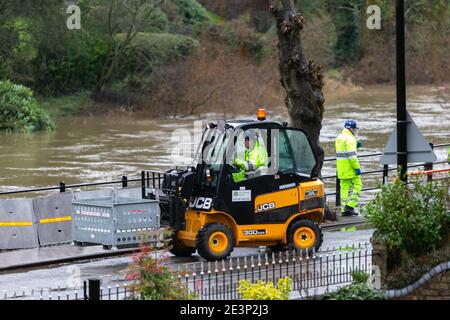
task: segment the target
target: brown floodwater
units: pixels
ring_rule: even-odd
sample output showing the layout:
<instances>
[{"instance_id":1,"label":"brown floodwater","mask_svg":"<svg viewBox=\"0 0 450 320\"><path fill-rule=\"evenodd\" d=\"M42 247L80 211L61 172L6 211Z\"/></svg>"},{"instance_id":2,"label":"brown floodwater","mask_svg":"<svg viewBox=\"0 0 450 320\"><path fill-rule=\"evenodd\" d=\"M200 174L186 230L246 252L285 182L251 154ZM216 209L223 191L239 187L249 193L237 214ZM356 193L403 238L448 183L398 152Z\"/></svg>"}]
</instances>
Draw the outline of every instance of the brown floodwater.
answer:
<instances>
[{"instance_id":1,"label":"brown floodwater","mask_svg":"<svg viewBox=\"0 0 450 320\"><path fill-rule=\"evenodd\" d=\"M147 119L136 117L70 117L62 118L57 121L57 128L52 132L42 132L30 134L0 134L0 191L10 191L28 188L56 186L61 180L68 184L115 180L120 180L121 176L138 177L140 170L166 170L173 167L175 159L188 159L195 149L193 135L196 121L201 117L206 125L206 121L222 118L220 114L208 114L203 116L184 119ZM353 93L326 105L326 109L321 136L321 140L326 152L326 157L334 157L334 140L347 118L355 118L362 128L358 137L365 143L359 154L381 152L395 126L395 87L387 86L372 86ZM450 143L450 86L444 87L408 87L408 109L420 129L428 141L438 144ZM285 121L287 115L284 107L269 108L269 118ZM361 159L363 170L367 171L380 168L377 158ZM174 157L174 147L187 146L190 152L179 157ZM335 170L334 163L326 163L323 175L333 175ZM374 185L379 176L364 176L365 186ZM436 150L439 160L446 160L447 148ZM248 113L236 117L253 117L253 107ZM330 180L326 188L332 190L335 186Z\"/></svg>"}]
</instances>

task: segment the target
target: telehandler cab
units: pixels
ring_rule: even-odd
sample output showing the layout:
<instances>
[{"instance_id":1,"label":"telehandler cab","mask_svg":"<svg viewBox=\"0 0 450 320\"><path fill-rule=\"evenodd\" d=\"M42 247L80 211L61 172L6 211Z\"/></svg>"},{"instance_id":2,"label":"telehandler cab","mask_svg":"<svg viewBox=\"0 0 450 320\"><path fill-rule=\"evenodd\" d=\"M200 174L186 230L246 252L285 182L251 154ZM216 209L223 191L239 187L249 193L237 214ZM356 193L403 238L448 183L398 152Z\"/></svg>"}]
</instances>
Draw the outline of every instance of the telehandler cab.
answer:
<instances>
[{"instance_id":1,"label":"telehandler cab","mask_svg":"<svg viewBox=\"0 0 450 320\"><path fill-rule=\"evenodd\" d=\"M186 170L172 170L165 176L163 184L169 201L160 218L168 220L168 224L174 229L170 252L177 256L188 256L197 251L202 258L211 261L224 259L230 255L234 247L252 247L267 246L273 250L302 249L308 252L317 251L322 244L323 236L319 225L323 222L325 201L323 182L317 178L317 160L306 134L301 130L287 127L287 123L282 124L265 119L265 111L260 109L258 113L258 120L238 120L208 124L203 133L201 142L198 147L196 157L197 165ZM236 159L248 160L245 140L249 131L257 138L259 148L264 148L267 152L267 160L264 165L254 168L249 167L245 172L235 166ZM236 182L232 175L240 170L245 175L244 179Z\"/></svg>"}]
</instances>

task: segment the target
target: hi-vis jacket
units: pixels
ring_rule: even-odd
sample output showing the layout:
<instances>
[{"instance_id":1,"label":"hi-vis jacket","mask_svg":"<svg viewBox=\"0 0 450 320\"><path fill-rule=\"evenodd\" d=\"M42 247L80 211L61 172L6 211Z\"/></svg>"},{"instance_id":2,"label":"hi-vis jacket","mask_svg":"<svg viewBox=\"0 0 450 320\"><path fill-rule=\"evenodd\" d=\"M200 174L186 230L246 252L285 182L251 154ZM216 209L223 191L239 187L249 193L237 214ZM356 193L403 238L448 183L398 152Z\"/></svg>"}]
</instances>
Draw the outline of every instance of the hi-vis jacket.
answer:
<instances>
[{"instance_id":1,"label":"hi-vis jacket","mask_svg":"<svg viewBox=\"0 0 450 320\"><path fill-rule=\"evenodd\" d=\"M335 144L336 149L337 167L337 174L339 179L351 179L357 176L354 170L360 169L360 165L359 161L357 157L357 142L354 136L348 129L344 129L341 134L337 138Z\"/></svg>"},{"instance_id":2,"label":"hi-vis jacket","mask_svg":"<svg viewBox=\"0 0 450 320\"><path fill-rule=\"evenodd\" d=\"M450 146L448 149L448 158L447 159L449 165L450 163Z\"/></svg>"},{"instance_id":3,"label":"hi-vis jacket","mask_svg":"<svg viewBox=\"0 0 450 320\"><path fill-rule=\"evenodd\" d=\"M268 155L266 149L261 145L259 141L256 141L254 147L251 151L245 150L244 160L240 159L235 159L233 164L241 170L233 174L233 178L234 182L238 182L244 180L245 180L245 173L248 172L257 170L259 168L267 165Z\"/></svg>"}]
</instances>

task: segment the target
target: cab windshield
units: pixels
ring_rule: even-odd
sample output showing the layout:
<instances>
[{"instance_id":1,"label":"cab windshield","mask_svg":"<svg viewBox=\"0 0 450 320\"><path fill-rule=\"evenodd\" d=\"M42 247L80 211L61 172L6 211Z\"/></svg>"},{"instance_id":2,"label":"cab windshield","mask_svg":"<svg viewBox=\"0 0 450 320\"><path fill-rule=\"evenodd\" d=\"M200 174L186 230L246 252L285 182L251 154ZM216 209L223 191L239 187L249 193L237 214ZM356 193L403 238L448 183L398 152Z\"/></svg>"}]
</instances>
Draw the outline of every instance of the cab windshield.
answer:
<instances>
[{"instance_id":1,"label":"cab windshield","mask_svg":"<svg viewBox=\"0 0 450 320\"><path fill-rule=\"evenodd\" d=\"M227 148L228 142L230 137L233 133L232 129L224 130L226 129L221 130L221 129L217 127L215 128L209 128L204 131L201 142L196 152L195 161L200 164L204 164L208 168L219 170L224 161L224 155Z\"/></svg>"}]
</instances>

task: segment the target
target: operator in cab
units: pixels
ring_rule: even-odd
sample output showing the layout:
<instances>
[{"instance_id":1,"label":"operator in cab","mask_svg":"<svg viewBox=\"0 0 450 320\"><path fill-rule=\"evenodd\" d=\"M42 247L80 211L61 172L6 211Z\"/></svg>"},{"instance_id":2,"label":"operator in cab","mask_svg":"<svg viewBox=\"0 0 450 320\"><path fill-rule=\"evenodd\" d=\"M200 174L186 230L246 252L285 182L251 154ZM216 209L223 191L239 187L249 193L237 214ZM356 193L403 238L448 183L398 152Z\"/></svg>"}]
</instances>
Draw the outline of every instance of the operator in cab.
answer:
<instances>
[{"instance_id":1,"label":"operator in cab","mask_svg":"<svg viewBox=\"0 0 450 320\"><path fill-rule=\"evenodd\" d=\"M262 146L258 138L257 134L254 130L250 129L245 131L245 146L244 159L235 158L232 164L236 167L239 171L232 174L233 180L235 182L239 182L247 179L248 175L254 172L263 167L267 167L268 159L268 154L266 148Z\"/></svg>"}]
</instances>

